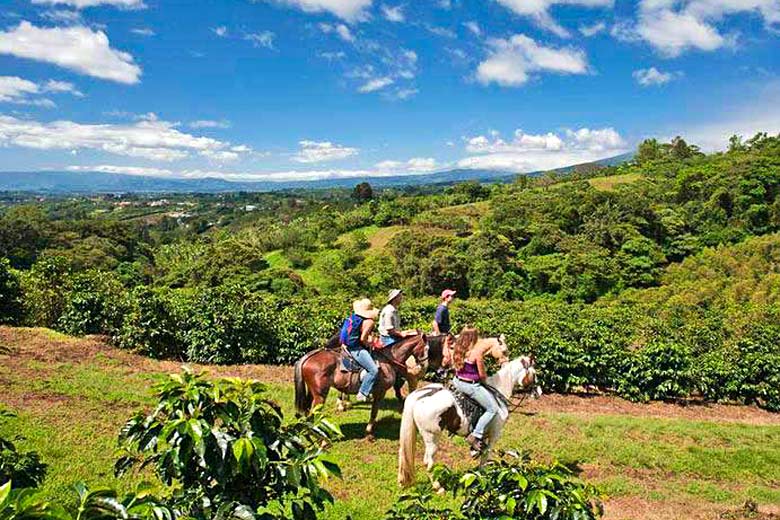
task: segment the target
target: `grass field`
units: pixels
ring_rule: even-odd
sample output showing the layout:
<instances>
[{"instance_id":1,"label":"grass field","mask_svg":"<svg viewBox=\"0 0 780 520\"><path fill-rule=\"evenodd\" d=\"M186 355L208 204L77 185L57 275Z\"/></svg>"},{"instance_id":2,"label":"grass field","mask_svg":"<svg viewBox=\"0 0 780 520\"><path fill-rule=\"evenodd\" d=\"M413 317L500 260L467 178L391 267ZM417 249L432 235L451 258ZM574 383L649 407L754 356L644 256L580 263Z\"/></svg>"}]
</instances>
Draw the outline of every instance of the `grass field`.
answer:
<instances>
[{"instance_id":1,"label":"grass field","mask_svg":"<svg viewBox=\"0 0 780 520\"><path fill-rule=\"evenodd\" d=\"M606 519L715 519L722 511L735 509L750 497L758 502L763 511L780 512L780 416L748 407L661 404L640 405L605 396L585 397L550 395L528 402L509 420L501 446L530 449L535 457L578 464L582 477L600 486L607 495ZM116 434L123 423L134 411L153 405L151 384L181 367L176 362L158 362L109 347L95 339L74 339L43 329L0 328L0 345L10 348L10 354L0 356L0 404L19 415L2 425L2 435L22 434L27 440L18 443L24 449L37 449L51 468L43 489L48 496L63 499L74 496L69 487L78 480L128 489L149 474L116 480L112 475ZM363 405L335 417L346 437L334 445L331 456L342 466L343 478L327 484L338 500L322 517L341 520L349 513L355 520L379 518L399 493L395 484L397 437L400 416L394 399L381 414L377 441L371 444L361 438L368 411ZM240 366L232 367L195 367L212 375L233 375L259 379L268 383L270 396L281 404L287 414L292 412L291 370L287 367ZM464 443L447 439L440 459L459 468L469 464Z\"/></svg>"},{"instance_id":2,"label":"grass field","mask_svg":"<svg viewBox=\"0 0 780 520\"><path fill-rule=\"evenodd\" d=\"M596 189L604 191L609 191L614 190L618 185L627 184L635 182L641 178L641 175L637 174L625 174L623 175L619 175L600 177L589 179L588 182Z\"/></svg>"}]
</instances>

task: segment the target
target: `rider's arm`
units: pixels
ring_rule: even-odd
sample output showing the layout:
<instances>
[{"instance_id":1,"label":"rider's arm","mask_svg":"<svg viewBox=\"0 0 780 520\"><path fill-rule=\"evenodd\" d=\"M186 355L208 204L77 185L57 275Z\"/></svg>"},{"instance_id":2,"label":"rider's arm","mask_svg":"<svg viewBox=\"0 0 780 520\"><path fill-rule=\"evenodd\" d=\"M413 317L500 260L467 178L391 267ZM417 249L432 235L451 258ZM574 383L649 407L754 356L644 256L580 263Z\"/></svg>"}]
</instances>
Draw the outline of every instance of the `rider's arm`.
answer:
<instances>
[{"instance_id":1,"label":"rider's arm","mask_svg":"<svg viewBox=\"0 0 780 520\"><path fill-rule=\"evenodd\" d=\"M439 328L439 324L437 320L438 319L434 319L432 325L433 331L435 335L440 335L441 333Z\"/></svg>"},{"instance_id":2,"label":"rider's arm","mask_svg":"<svg viewBox=\"0 0 780 520\"><path fill-rule=\"evenodd\" d=\"M369 346L369 338L374 326L374 320L370 319L364 319L363 324L362 322L360 341L364 346Z\"/></svg>"},{"instance_id":3,"label":"rider's arm","mask_svg":"<svg viewBox=\"0 0 780 520\"><path fill-rule=\"evenodd\" d=\"M476 358L476 362L481 383L487 381L487 376L484 361L483 355L481 352Z\"/></svg>"}]
</instances>

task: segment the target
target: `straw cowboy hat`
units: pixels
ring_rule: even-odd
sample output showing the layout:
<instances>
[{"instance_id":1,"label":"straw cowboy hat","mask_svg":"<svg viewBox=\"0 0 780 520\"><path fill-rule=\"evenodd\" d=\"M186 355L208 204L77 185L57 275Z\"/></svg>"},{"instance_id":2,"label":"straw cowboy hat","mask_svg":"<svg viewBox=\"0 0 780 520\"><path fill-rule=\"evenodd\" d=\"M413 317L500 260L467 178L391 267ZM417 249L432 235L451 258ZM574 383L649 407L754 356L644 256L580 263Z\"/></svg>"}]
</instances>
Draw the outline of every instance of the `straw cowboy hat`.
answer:
<instances>
[{"instance_id":1,"label":"straw cowboy hat","mask_svg":"<svg viewBox=\"0 0 780 520\"><path fill-rule=\"evenodd\" d=\"M402 291L399 289L394 289L389 292L388 297L386 303L390 303L391 302L398 296L402 294Z\"/></svg>"},{"instance_id":2,"label":"straw cowboy hat","mask_svg":"<svg viewBox=\"0 0 780 520\"><path fill-rule=\"evenodd\" d=\"M353 309L354 313L363 318L376 320L379 312L373 305L369 298L363 298L353 302Z\"/></svg>"}]
</instances>

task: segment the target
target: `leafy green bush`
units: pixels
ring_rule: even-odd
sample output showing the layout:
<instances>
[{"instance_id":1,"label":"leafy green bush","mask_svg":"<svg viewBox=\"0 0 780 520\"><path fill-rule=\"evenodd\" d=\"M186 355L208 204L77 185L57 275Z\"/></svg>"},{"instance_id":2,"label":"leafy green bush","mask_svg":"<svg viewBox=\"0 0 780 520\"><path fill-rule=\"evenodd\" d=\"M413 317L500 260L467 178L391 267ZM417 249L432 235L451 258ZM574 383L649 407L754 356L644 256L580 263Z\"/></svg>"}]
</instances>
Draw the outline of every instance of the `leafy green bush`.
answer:
<instances>
[{"instance_id":1,"label":"leafy green bush","mask_svg":"<svg viewBox=\"0 0 780 520\"><path fill-rule=\"evenodd\" d=\"M146 355L156 358L164 358L183 359L186 355L182 321L181 300L177 292L163 289L154 289L146 287L138 287L130 296L128 300L128 307L121 327L113 339L116 344L122 348L137 350Z\"/></svg>"},{"instance_id":2,"label":"leafy green bush","mask_svg":"<svg viewBox=\"0 0 780 520\"><path fill-rule=\"evenodd\" d=\"M229 379L212 382L187 371L171 377L157 386L158 406L149 414L139 413L128 421L121 431L119 441L126 454L116 462L116 473L120 475L135 465L140 467L151 466L160 480L167 485L178 484L171 500L186 514L199 518L230 517L269 519L278 518L311 519L316 517L316 511L334 499L321 485L322 479L339 474L338 466L325 458L320 444L340 435L338 428L318 414L285 424L279 407L265 398L264 386L258 382Z\"/></svg>"},{"instance_id":3,"label":"leafy green bush","mask_svg":"<svg viewBox=\"0 0 780 520\"><path fill-rule=\"evenodd\" d=\"M0 324L16 324L21 322L23 317L23 309L22 304L23 298L18 275L11 268L9 260L5 258L0 258Z\"/></svg>"},{"instance_id":4,"label":"leafy green bush","mask_svg":"<svg viewBox=\"0 0 780 520\"><path fill-rule=\"evenodd\" d=\"M461 499L459 511L433 507L430 496L427 492L404 495L386 514L385 520L444 520L453 519L472 520L493 519L556 520L594 520L604 515L598 490L574 477L569 469L559 463L545 464L531 461L528 455L508 451L499 453L500 457L474 470L462 472L455 472L446 467L438 465L434 469L434 478L455 498Z\"/></svg>"},{"instance_id":5,"label":"leafy green bush","mask_svg":"<svg viewBox=\"0 0 780 520\"><path fill-rule=\"evenodd\" d=\"M77 483L75 487L77 494L76 506L72 511L57 503L47 501L42 494L32 489L11 489L11 481L0 487L0 520L30 520L34 519L57 520L173 520L181 516L178 511L172 509L151 494L149 487L139 486L135 493L131 493L121 496L114 489L103 488L91 490L83 483Z\"/></svg>"},{"instance_id":6,"label":"leafy green bush","mask_svg":"<svg viewBox=\"0 0 780 520\"><path fill-rule=\"evenodd\" d=\"M75 275L68 281L66 302L56 324L57 329L72 335L101 334L114 335L121 327L128 304L126 290L116 276L111 273L98 271L89 271Z\"/></svg>"},{"instance_id":7,"label":"leafy green bush","mask_svg":"<svg viewBox=\"0 0 780 520\"><path fill-rule=\"evenodd\" d=\"M14 488L28 488L36 487L42 483L46 474L47 466L41 461L38 453L33 451L25 452L18 451L14 443L10 440L0 437L0 485L12 480ZM8 418L14 414L0 409L0 419Z\"/></svg>"}]
</instances>

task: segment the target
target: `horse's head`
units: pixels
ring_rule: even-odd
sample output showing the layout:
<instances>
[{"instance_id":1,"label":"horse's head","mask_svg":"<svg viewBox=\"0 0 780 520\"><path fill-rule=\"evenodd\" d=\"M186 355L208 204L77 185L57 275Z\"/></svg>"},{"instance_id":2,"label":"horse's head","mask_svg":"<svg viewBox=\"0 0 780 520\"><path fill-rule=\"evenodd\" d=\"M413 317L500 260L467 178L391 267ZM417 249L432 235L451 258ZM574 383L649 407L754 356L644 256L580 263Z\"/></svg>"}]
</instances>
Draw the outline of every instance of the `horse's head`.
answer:
<instances>
[{"instance_id":1,"label":"horse's head","mask_svg":"<svg viewBox=\"0 0 780 520\"><path fill-rule=\"evenodd\" d=\"M425 334L418 330L418 334L415 336L416 340L412 349L412 355L419 364L422 364L428 360L429 352L429 347L427 337Z\"/></svg>"},{"instance_id":2,"label":"horse's head","mask_svg":"<svg viewBox=\"0 0 780 520\"><path fill-rule=\"evenodd\" d=\"M518 380L517 386L524 390L530 390L536 399L542 395L542 389L537 383L537 375L535 367L535 360L533 356L517 358L522 368L523 369L518 370L517 382Z\"/></svg>"},{"instance_id":3,"label":"horse's head","mask_svg":"<svg viewBox=\"0 0 780 520\"><path fill-rule=\"evenodd\" d=\"M502 334L497 338L492 338L493 344L488 352L488 354L496 360L500 365L503 365L509 361L509 357L508 356L509 350L506 342L506 338L504 334Z\"/></svg>"}]
</instances>

